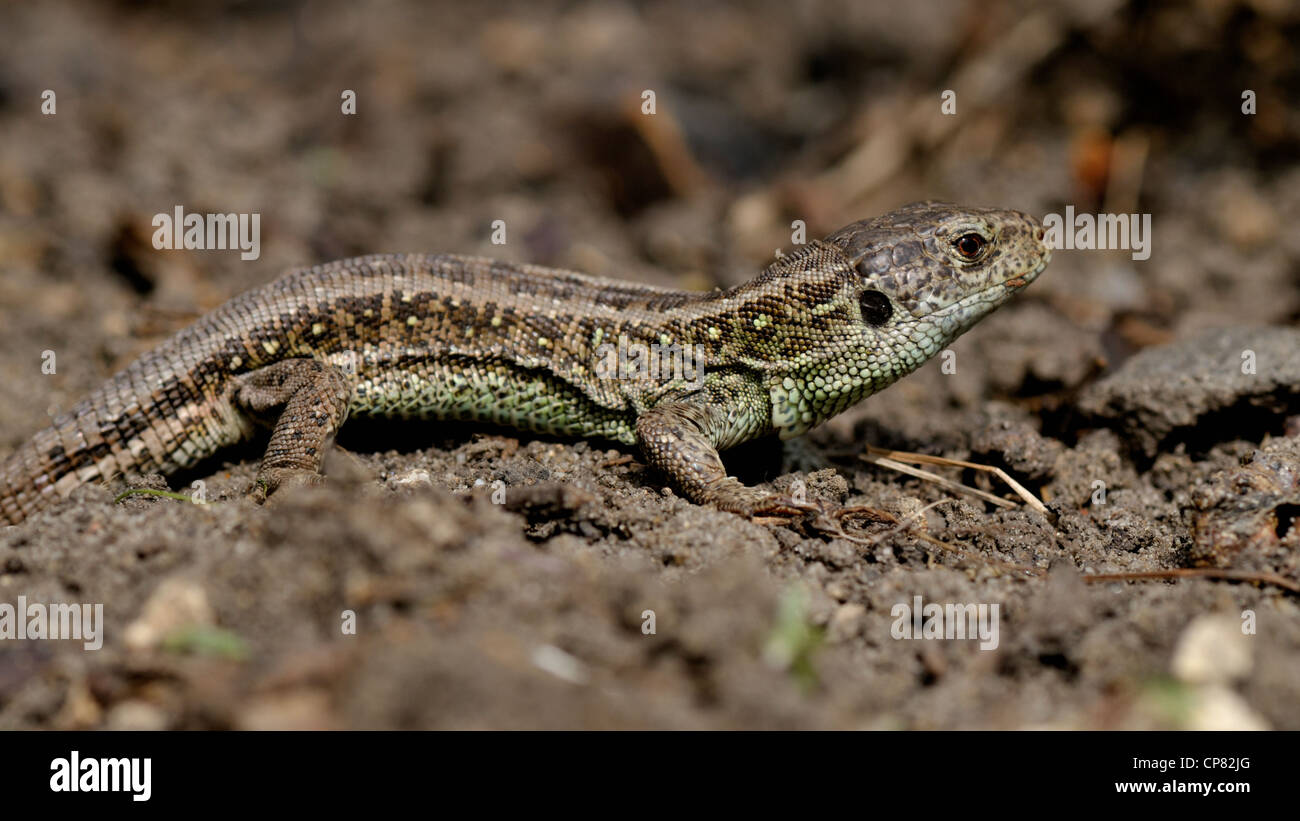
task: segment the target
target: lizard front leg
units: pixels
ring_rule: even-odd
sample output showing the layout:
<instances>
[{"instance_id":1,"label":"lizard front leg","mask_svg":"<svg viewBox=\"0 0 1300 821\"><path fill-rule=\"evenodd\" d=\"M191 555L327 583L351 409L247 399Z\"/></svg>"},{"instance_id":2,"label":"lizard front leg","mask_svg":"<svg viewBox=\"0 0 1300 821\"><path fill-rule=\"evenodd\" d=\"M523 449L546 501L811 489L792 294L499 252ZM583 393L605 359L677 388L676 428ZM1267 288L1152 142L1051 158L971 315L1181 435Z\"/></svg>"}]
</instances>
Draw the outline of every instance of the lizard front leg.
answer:
<instances>
[{"instance_id":1,"label":"lizard front leg","mask_svg":"<svg viewBox=\"0 0 1300 821\"><path fill-rule=\"evenodd\" d=\"M347 416L352 391L350 383L341 371L329 364L315 359L300 358L280 361L239 377L234 396L237 405L254 414L262 415L281 407L260 467L253 493L260 501L287 482L312 483L320 481L319 472L325 451Z\"/></svg>"},{"instance_id":2,"label":"lizard front leg","mask_svg":"<svg viewBox=\"0 0 1300 821\"><path fill-rule=\"evenodd\" d=\"M649 463L669 476L691 500L748 516L766 514L790 516L820 510L816 506L784 496L749 487L726 473L717 449L749 437L737 429L760 427L758 413L770 413L757 397L746 400L753 392L738 395L720 391L700 391L679 399L662 402L638 416L636 426L638 442Z\"/></svg>"}]
</instances>

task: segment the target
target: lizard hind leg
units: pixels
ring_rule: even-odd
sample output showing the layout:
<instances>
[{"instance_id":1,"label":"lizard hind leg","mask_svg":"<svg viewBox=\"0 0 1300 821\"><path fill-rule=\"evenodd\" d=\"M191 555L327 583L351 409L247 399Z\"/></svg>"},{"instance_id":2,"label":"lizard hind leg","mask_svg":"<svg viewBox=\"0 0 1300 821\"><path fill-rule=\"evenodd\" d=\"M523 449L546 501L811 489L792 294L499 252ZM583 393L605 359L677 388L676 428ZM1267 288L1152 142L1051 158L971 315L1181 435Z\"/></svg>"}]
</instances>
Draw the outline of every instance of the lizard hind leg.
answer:
<instances>
[{"instance_id":1,"label":"lizard hind leg","mask_svg":"<svg viewBox=\"0 0 1300 821\"><path fill-rule=\"evenodd\" d=\"M262 501L279 487L288 484L316 483L322 480L319 472L325 451L347 417L352 391L351 384L342 372L328 363L308 358L296 358L277 362L239 377L234 396L237 405L251 414L264 417L278 410L268 445L252 493L255 499Z\"/></svg>"}]
</instances>

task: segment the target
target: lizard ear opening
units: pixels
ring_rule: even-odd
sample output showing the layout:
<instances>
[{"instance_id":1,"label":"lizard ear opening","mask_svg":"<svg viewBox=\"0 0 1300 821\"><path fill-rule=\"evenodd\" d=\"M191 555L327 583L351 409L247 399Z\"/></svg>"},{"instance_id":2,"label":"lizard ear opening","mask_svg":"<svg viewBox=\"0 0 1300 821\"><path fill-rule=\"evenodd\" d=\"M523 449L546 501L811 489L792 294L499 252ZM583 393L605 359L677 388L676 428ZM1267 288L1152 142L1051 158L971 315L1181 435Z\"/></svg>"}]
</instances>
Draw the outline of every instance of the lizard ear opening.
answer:
<instances>
[{"instance_id":1,"label":"lizard ear opening","mask_svg":"<svg viewBox=\"0 0 1300 821\"><path fill-rule=\"evenodd\" d=\"M860 295L860 302L862 317L869 325L880 326L889 321L893 313L893 305L885 294L876 290L867 290Z\"/></svg>"}]
</instances>

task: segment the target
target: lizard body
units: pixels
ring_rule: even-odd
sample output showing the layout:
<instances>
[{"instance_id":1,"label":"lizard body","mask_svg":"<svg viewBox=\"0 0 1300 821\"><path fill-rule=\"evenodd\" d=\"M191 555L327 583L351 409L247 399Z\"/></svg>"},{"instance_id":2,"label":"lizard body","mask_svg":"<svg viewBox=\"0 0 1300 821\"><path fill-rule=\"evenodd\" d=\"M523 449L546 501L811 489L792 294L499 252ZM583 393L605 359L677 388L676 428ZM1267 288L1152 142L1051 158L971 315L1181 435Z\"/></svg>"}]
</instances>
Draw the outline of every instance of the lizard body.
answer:
<instances>
[{"instance_id":1,"label":"lizard body","mask_svg":"<svg viewBox=\"0 0 1300 821\"><path fill-rule=\"evenodd\" d=\"M798 435L912 371L1034 279L1051 259L1039 222L1019 212L917 203L872 220L854 223L777 260L756 279L726 291L685 292L473 257L413 255L368 256L290 271L276 281L233 298L132 363L19 448L0 466L0 523L17 523L81 485L126 474L177 472L253 435L259 420L274 423L257 484L266 493L289 480L317 477L324 450L348 416L462 419L505 424L536 432L634 443L693 500L748 514L785 507L782 499L727 477L717 451L766 434Z\"/></svg>"}]
</instances>

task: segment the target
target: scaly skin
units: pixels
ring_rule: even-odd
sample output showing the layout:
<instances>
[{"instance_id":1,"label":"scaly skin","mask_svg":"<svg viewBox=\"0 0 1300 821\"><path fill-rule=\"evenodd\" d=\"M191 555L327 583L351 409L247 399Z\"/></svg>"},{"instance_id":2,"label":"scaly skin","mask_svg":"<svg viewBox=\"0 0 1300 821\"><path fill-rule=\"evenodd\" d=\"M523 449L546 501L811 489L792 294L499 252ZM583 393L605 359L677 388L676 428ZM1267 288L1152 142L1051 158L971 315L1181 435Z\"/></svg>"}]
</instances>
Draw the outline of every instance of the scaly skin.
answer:
<instances>
[{"instance_id":1,"label":"scaly skin","mask_svg":"<svg viewBox=\"0 0 1300 821\"><path fill-rule=\"evenodd\" d=\"M0 522L17 523L81 485L126 474L174 473L252 435L259 420L274 424L257 482L259 493L269 493L288 480L316 479L324 450L348 416L451 418L508 424L529 431L634 443L693 500L744 514L790 511L791 501L744 485L726 474L717 451L775 431L785 438L801 434L917 368L1034 279L1051 259L1039 222L1019 212L922 202L845 228L781 258L751 282L726 291L693 294L531 266L454 256L369 256L293 271L259 289L239 295L136 361L16 450L0 469ZM650 372L613 368L619 348L634 356L652 346L689 346L701 371L663 366Z\"/></svg>"}]
</instances>

